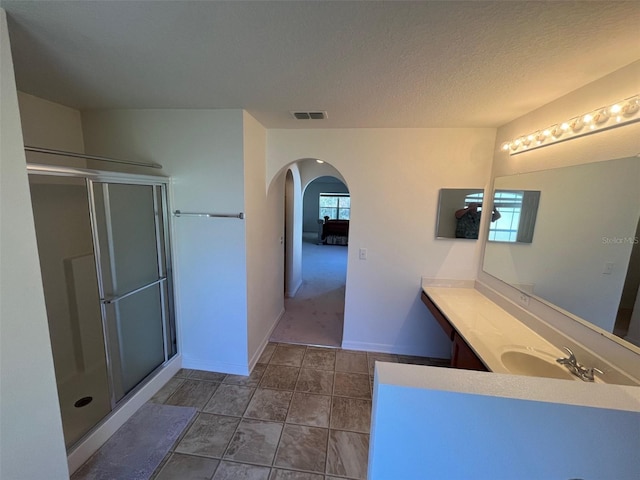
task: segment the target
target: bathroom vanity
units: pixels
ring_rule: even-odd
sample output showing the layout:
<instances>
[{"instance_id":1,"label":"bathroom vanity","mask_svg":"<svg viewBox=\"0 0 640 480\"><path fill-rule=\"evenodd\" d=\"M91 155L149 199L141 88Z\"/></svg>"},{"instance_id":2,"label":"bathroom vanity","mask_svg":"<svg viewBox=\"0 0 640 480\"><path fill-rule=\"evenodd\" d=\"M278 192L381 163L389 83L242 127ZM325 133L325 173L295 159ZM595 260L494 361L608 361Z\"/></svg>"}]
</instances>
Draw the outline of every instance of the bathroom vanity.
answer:
<instances>
[{"instance_id":1,"label":"bathroom vanity","mask_svg":"<svg viewBox=\"0 0 640 480\"><path fill-rule=\"evenodd\" d=\"M497 304L476 287L473 281L451 282L424 278L422 282L421 299L429 311L451 341L451 367L462 369L570 380L581 380L556 360L569 357L569 353L562 348L569 343L553 343ZM594 382L630 385L637 385L637 380L617 369L597 357L578 355L578 360L587 368L594 368L601 372L594 375Z\"/></svg>"},{"instance_id":2,"label":"bathroom vanity","mask_svg":"<svg viewBox=\"0 0 640 480\"><path fill-rule=\"evenodd\" d=\"M591 480L598 478L635 479L640 468L637 451L640 434L640 388L632 375L594 354L589 355L571 339L561 340L543 328L538 328L526 314L510 308L507 300L480 282L439 280L422 278L421 297L425 305L425 322L432 320L428 310L452 343L452 368L407 365L379 362L375 369L370 447L369 480L384 480L391 478L474 478L479 479L512 478L535 479L546 478ZM603 371L593 383L582 381L556 360L569 356L562 348L565 344L578 351L577 358L587 367L595 366ZM428 472L428 477L418 477L416 472ZM451 462L453 450L458 461Z\"/></svg>"},{"instance_id":3,"label":"bathroom vanity","mask_svg":"<svg viewBox=\"0 0 640 480\"><path fill-rule=\"evenodd\" d=\"M423 280L421 299L452 342L451 355L451 367L469 370L487 371L573 380L569 371L557 363L556 359L564 357L562 352L494 303L471 286L461 287L437 286L430 284L428 280Z\"/></svg>"}]
</instances>

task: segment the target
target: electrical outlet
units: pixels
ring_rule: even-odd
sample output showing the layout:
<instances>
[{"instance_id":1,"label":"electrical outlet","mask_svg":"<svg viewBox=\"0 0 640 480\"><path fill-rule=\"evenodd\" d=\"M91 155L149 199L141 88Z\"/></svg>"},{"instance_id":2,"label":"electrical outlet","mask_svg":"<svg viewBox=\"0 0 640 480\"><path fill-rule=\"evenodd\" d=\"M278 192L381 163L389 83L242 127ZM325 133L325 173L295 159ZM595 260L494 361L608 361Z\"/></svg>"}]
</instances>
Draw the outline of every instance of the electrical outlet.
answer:
<instances>
[{"instance_id":1,"label":"electrical outlet","mask_svg":"<svg viewBox=\"0 0 640 480\"><path fill-rule=\"evenodd\" d=\"M527 294L524 293L520 293L519 296L519 303L523 306L528 307L530 298Z\"/></svg>"},{"instance_id":2,"label":"electrical outlet","mask_svg":"<svg viewBox=\"0 0 640 480\"><path fill-rule=\"evenodd\" d=\"M611 274L613 270L614 264L613 262L606 262L603 270L603 274L607 274L607 275Z\"/></svg>"},{"instance_id":3,"label":"electrical outlet","mask_svg":"<svg viewBox=\"0 0 640 480\"><path fill-rule=\"evenodd\" d=\"M359 251L359 259L362 260L366 260L367 258L367 249L365 248L360 248Z\"/></svg>"}]
</instances>

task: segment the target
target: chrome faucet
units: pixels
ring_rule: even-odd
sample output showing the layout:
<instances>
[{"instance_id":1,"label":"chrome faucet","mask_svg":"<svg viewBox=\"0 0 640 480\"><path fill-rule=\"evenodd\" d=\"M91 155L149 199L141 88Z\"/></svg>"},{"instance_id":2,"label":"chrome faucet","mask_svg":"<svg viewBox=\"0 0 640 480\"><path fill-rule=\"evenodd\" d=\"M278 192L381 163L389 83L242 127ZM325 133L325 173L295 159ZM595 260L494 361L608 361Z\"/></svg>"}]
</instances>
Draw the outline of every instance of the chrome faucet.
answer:
<instances>
[{"instance_id":1,"label":"chrome faucet","mask_svg":"<svg viewBox=\"0 0 640 480\"><path fill-rule=\"evenodd\" d=\"M565 346L564 349L569 353L569 357L565 358L559 358L556 360L559 364L563 365L573 374L582 380L588 382L594 382L594 374L597 373L603 375L604 373L599 369L594 367L590 368L585 367L578 362L573 352L569 348Z\"/></svg>"}]
</instances>

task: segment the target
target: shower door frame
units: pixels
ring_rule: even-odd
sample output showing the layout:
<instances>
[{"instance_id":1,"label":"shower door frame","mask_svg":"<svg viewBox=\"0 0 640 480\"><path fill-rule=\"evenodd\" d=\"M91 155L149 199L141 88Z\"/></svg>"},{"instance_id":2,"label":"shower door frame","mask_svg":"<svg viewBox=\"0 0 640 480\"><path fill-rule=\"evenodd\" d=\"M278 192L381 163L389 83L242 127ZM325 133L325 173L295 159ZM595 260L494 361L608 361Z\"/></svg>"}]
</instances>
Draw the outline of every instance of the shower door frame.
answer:
<instances>
[{"instance_id":1,"label":"shower door frame","mask_svg":"<svg viewBox=\"0 0 640 480\"><path fill-rule=\"evenodd\" d=\"M174 292L172 241L172 229L170 211L170 191L171 179L168 177L115 172L40 164L27 163L27 174L85 178L87 193L98 287L109 392L110 412L98 422L73 445L69 447L68 451L72 450L94 431L108 420L120 405L124 404L148 383L172 360L180 353L178 347ZM156 240L159 272L164 274L155 283L166 283L166 299L164 289L160 288L161 302L164 361L155 368L130 390L116 401L116 397L111 342L107 322L106 304L111 303L114 299L105 298L104 281L98 232L98 225L94 187L96 183L150 186L154 188L153 200L156 212L158 199L155 188L160 186L162 205L162 230L164 242L164 265L161 265L159 227L158 223L155 219ZM166 301L167 308L163 307Z\"/></svg>"}]
</instances>

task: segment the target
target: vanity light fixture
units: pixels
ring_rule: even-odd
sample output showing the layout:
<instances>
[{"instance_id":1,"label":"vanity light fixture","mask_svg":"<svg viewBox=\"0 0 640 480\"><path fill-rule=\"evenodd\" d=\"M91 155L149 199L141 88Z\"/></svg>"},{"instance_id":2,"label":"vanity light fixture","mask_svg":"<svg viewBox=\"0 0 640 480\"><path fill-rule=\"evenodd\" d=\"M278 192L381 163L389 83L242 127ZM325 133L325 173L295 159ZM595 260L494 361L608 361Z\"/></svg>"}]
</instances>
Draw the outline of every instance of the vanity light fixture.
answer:
<instances>
[{"instance_id":1,"label":"vanity light fixture","mask_svg":"<svg viewBox=\"0 0 640 480\"><path fill-rule=\"evenodd\" d=\"M608 106L602 107L526 135L522 135L502 145L502 150L513 155L585 135L611 129L623 125L640 121L640 94L631 97Z\"/></svg>"}]
</instances>

